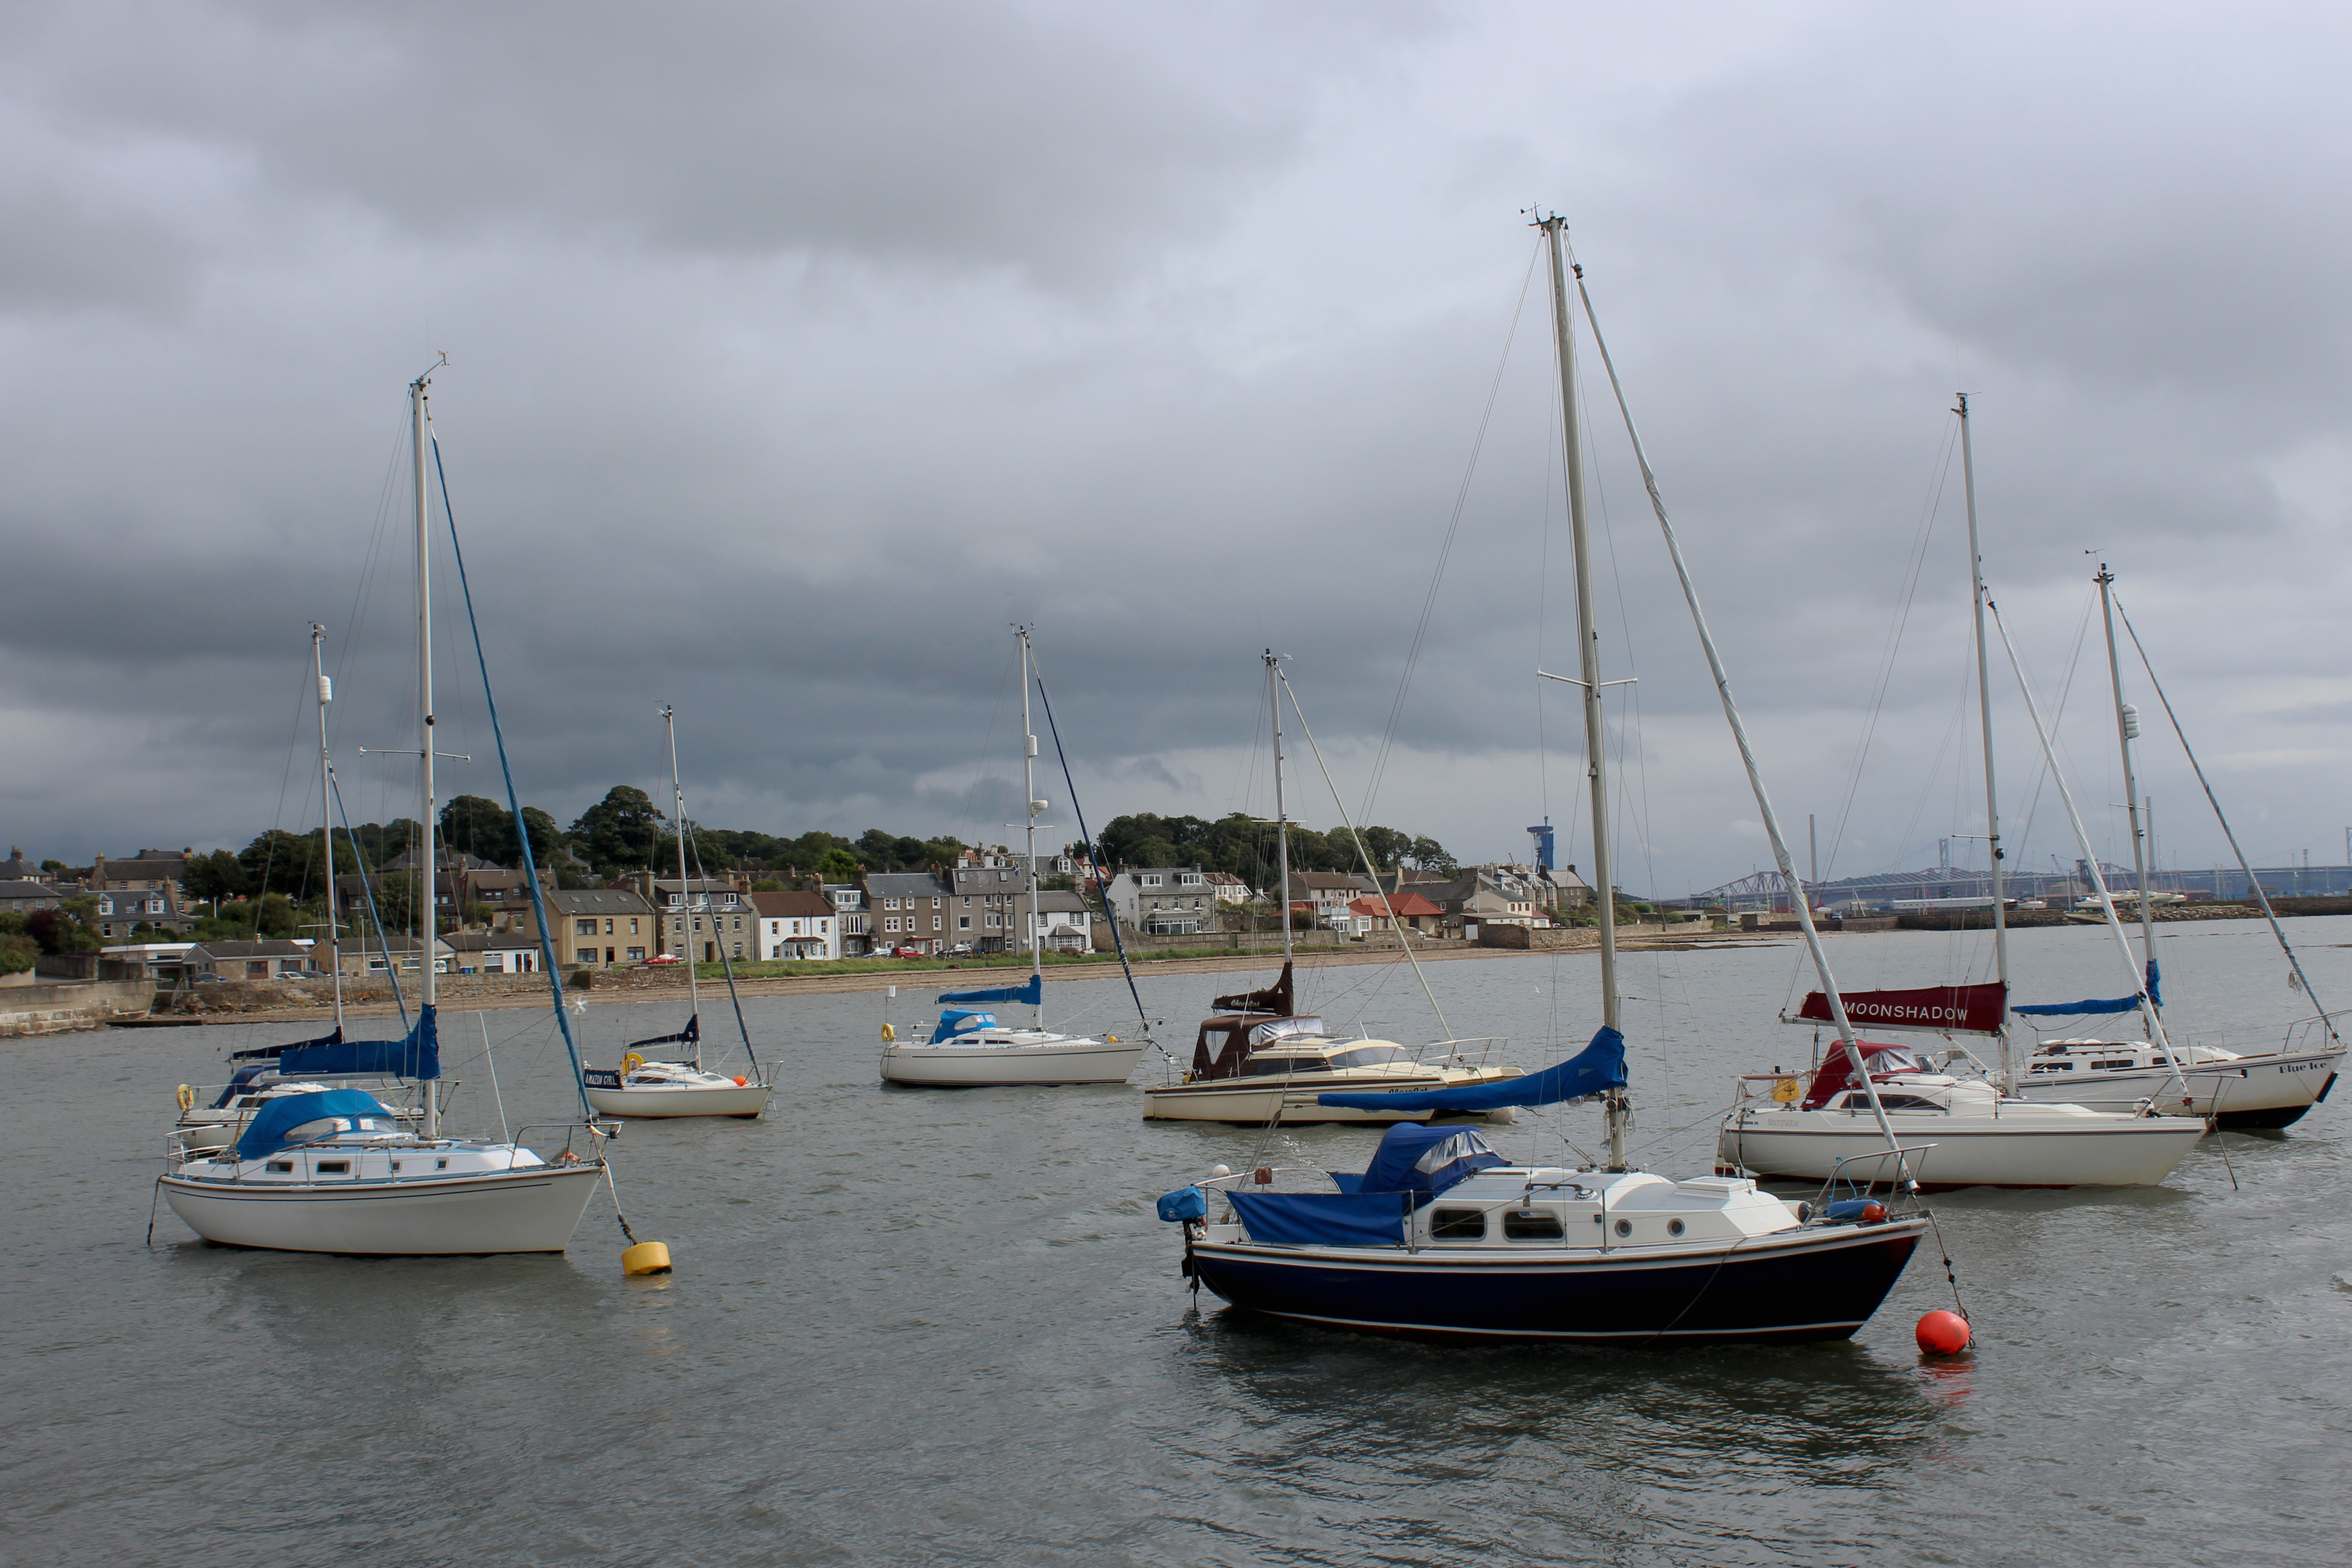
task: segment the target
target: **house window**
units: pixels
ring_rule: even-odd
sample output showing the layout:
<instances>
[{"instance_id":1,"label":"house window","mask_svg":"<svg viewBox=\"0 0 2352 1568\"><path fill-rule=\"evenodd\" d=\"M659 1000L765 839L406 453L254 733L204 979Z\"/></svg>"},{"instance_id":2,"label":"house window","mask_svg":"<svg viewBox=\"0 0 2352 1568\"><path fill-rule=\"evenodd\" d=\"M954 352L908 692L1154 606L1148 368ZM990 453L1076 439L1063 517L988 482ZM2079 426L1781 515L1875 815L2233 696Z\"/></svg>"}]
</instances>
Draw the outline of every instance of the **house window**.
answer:
<instances>
[{"instance_id":1,"label":"house window","mask_svg":"<svg viewBox=\"0 0 2352 1568\"><path fill-rule=\"evenodd\" d=\"M884 922L884 930L888 932L897 932L900 928L898 916L886 916Z\"/></svg>"},{"instance_id":2,"label":"house window","mask_svg":"<svg viewBox=\"0 0 2352 1568\"><path fill-rule=\"evenodd\" d=\"M614 921L609 918L604 921L604 933L608 935L614 934Z\"/></svg>"},{"instance_id":3,"label":"house window","mask_svg":"<svg viewBox=\"0 0 2352 1568\"><path fill-rule=\"evenodd\" d=\"M1202 884L1202 879L1199 874L1192 873L1184 873L1180 876L1179 880L1181 886L1197 886Z\"/></svg>"},{"instance_id":4,"label":"house window","mask_svg":"<svg viewBox=\"0 0 2352 1568\"><path fill-rule=\"evenodd\" d=\"M936 931L942 930L943 921L941 916L934 915L931 920L931 931Z\"/></svg>"},{"instance_id":5,"label":"house window","mask_svg":"<svg viewBox=\"0 0 2352 1568\"><path fill-rule=\"evenodd\" d=\"M593 948L583 948L576 951L576 962L583 964L592 965L596 963L596 950Z\"/></svg>"},{"instance_id":6,"label":"house window","mask_svg":"<svg viewBox=\"0 0 2352 1568\"><path fill-rule=\"evenodd\" d=\"M968 915L959 916L959 930L969 931L971 927L971 918ZM992 916L991 924L993 921Z\"/></svg>"},{"instance_id":7,"label":"house window","mask_svg":"<svg viewBox=\"0 0 2352 1568\"><path fill-rule=\"evenodd\" d=\"M629 934L634 935L640 934L638 918L631 918L629 921Z\"/></svg>"},{"instance_id":8,"label":"house window","mask_svg":"<svg viewBox=\"0 0 2352 1568\"><path fill-rule=\"evenodd\" d=\"M997 913L992 911L986 916L986 924L989 929L999 929L1001 916Z\"/></svg>"},{"instance_id":9,"label":"house window","mask_svg":"<svg viewBox=\"0 0 2352 1568\"><path fill-rule=\"evenodd\" d=\"M593 920L583 920L576 922L575 932L576 936L593 936L597 934L596 924Z\"/></svg>"},{"instance_id":10,"label":"house window","mask_svg":"<svg viewBox=\"0 0 2352 1568\"><path fill-rule=\"evenodd\" d=\"M1146 874L1140 878L1140 886L1158 888L1162 885L1162 878L1157 874Z\"/></svg>"},{"instance_id":11,"label":"house window","mask_svg":"<svg viewBox=\"0 0 2352 1568\"><path fill-rule=\"evenodd\" d=\"M646 950L640 946L632 946L627 951L628 960L633 963L642 963L646 957Z\"/></svg>"}]
</instances>

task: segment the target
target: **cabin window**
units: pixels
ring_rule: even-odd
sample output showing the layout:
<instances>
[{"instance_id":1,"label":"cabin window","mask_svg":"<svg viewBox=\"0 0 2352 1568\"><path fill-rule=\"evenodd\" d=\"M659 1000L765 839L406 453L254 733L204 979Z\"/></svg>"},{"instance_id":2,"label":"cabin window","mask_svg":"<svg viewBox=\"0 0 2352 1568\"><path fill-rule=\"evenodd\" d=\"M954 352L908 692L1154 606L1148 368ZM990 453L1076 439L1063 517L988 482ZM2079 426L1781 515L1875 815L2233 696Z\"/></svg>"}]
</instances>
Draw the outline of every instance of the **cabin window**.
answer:
<instances>
[{"instance_id":1,"label":"cabin window","mask_svg":"<svg viewBox=\"0 0 2352 1568\"><path fill-rule=\"evenodd\" d=\"M1906 1094L1882 1094L1878 1101L1885 1110L1942 1111L1945 1108L1934 1100L1920 1096ZM1866 1105L1867 1100L1860 1100L1857 1103Z\"/></svg>"},{"instance_id":2,"label":"cabin window","mask_svg":"<svg viewBox=\"0 0 2352 1568\"><path fill-rule=\"evenodd\" d=\"M317 1172L321 1174L338 1174L348 1173L350 1170L350 1163L346 1161L321 1161L316 1165Z\"/></svg>"},{"instance_id":3,"label":"cabin window","mask_svg":"<svg viewBox=\"0 0 2352 1568\"><path fill-rule=\"evenodd\" d=\"M1368 1047L1343 1052L1329 1058L1328 1065L1334 1068L1376 1066L1398 1063L1409 1063L1412 1059L1408 1052L1397 1047Z\"/></svg>"},{"instance_id":4,"label":"cabin window","mask_svg":"<svg viewBox=\"0 0 2352 1568\"><path fill-rule=\"evenodd\" d=\"M402 1168L402 1162L395 1160L390 1163L390 1169L393 1173L396 1173L400 1172Z\"/></svg>"},{"instance_id":5,"label":"cabin window","mask_svg":"<svg viewBox=\"0 0 2352 1568\"><path fill-rule=\"evenodd\" d=\"M2128 1069L2137 1065L2134 1060L2126 1058L2118 1060L2105 1060L2095 1062L2090 1065L2094 1070Z\"/></svg>"},{"instance_id":6,"label":"cabin window","mask_svg":"<svg viewBox=\"0 0 2352 1568\"><path fill-rule=\"evenodd\" d=\"M1436 1239L1484 1239L1486 1228L1485 1213L1481 1210L1459 1208L1438 1208L1433 1211L1432 1218L1432 1237Z\"/></svg>"},{"instance_id":7,"label":"cabin window","mask_svg":"<svg viewBox=\"0 0 2352 1568\"><path fill-rule=\"evenodd\" d=\"M1615 1222L1613 1228L1619 1238L1629 1238L1633 1232L1633 1223L1629 1220L1621 1218Z\"/></svg>"},{"instance_id":8,"label":"cabin window","mask_svg":"<svg viewBox=\"0 0 2352 1568\"><path fill-rule=\"evenodd\" d=\"M436 1169L442 1169L446 1170L448 1162L446 1158L440 1158L436 1160Z\"/></svg>"},{"instance_id":9,"label":"cabin window","mask_svg":"<svg viewBox=\"0 0 2352 1568\"><path fill-rule=\"evenodd\" d=\"M283 1161L268 1161L266 1168L268 1173L291 1173L293 1168L290 1162Z\"/></svg>"},{"instance_id":10,"label":"cabin window","mask_svg":"<svg viewBox=\"0 0 2352 1568\"><path fill-rule=\"evenodd\" d=\"M1259 1057L1251 1058L1243 1070L1243 1076L1280 1076L1300 1071L1320 1070L1324 1065L1318 1058L1281 1057Z\"/></svg>"},{"instance_id":11,"label":"cabin window","mask_svg":"<svg viewBox=\"0 0 2352 1568\"><path fill-rule=\"evenodd\" d=\"M1685 1234L1686 1227L1685 1222L1678 1218L1668 1220L1666 1227L1667 1234L1671 1237L1679 1237Z\"/></svg>"},{"instance_id":12,"label":"cabin window","mask_svg":"<svg viewBox=\"0 0 2352 1568\"><path fill-rule=\"evenodd\" d=\"M1504 1237L1512 1240L1557 1240L1563 1237L1563 1229L1558 1213L1549 1211L1531 1212L1506 1212L1503 1217Z\"/></svg>"}]
</instances>

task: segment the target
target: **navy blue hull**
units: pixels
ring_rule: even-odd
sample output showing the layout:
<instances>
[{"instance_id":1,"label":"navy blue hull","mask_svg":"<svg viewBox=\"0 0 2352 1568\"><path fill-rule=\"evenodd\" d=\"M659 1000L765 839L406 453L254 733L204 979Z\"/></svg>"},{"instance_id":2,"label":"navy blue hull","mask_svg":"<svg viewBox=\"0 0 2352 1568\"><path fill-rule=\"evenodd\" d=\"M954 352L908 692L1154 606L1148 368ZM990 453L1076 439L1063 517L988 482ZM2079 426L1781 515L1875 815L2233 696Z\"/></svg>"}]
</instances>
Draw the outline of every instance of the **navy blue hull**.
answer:
<instances>
[{"instance_id":1,"label":"navy blue hull","mask_svg":"<svg viewBox=\"0 0 2352 1568\"><path fill-rule=\"evenodd\" d=\"M1761 1237L1725 1253L1660 1257L1651 1248L1547 1260L1490 1248L1425 1248L1417 1253L1338 1252L1202 1242L1193 1262L1202 1282L1234 1307L1353 1330L1439 1337L1560 1340L1630 1345L1848 1338L1875 1311L1906 1264L1927 1222L1906 1218L1878 1226Z\"/></svg>"}]
</instances>

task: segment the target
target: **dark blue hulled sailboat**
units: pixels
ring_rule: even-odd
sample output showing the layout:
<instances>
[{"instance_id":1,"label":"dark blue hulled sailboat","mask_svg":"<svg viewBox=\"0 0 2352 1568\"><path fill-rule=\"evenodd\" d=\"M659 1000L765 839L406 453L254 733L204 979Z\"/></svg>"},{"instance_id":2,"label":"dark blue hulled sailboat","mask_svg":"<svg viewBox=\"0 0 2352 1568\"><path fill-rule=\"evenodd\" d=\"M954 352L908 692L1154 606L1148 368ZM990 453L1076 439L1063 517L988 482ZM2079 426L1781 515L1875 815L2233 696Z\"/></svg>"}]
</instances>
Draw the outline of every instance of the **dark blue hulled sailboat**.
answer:
<instances>
[{"instance_id":1,"label":"dark blue hulled sailboat","mask_svg":"<svg viewBox=\"0 0 2352 1568\"><path fill-rule=\"evenodd\" d=\"M1277 1194L1276 1169L1220 1175L1162 1197L1160 1215L1184 1226L1187 1273L1236 1307L1335 1327L1402 1334L1634 1345L1849 1337L1879 1308L1930 1221L1865 1201L1833 1204L1822 1214L1760 1190L1749 1177L1706 1175L1677 1181L1628 1165L1625 1048L1620 1030L1602 695L1587 539L1563 219L1541 222L1549 251L1580 647L1580 674L1550 677L1582 689L1603 1026L1582 1053L1537 1075L1486 1083L1372 1096L1326 1092L1323 1106L1463 1114L1600 1100L1609 1133L1607 1160L1581 1169L1512 1163L1468 1128L1391 1126L1363 1173L1311 1173L1337 1190ZM1658 514L1784 877L1794 876L1715 648L1661 506ZM1837 995L1808 918L1806 938L1833 1006ZM1888 1146L1894 1136L1872 1089L1869 1105ZM1842 1043L1854 1048L1840 1013ZM1211 1216L1212 1190L1224 1211Z\"/></svg>"},{"instance_id":2,"label":"dark blue hulled sailboat","mask_svg":"<svg viewBox=\"0 0 2352 1568\"><path fill-rule=\"evenodd\" d=\"M1272 1170L1213 1178L1162 1199L1161 1215L1184 1223L1187 1272L1234 1306L1333 1327L1416 1335L1650 1345L1746 1340L1846 1338L1874 1313L1904 1268L1927 1223L1924 1215L1892 1217L1882 1205L1836 1205L1837 1219L1813 1217L1809 1205L1784 1202L1746 1179L1708 1176L1677 1182L1648 1172L1513 1164L1472 1128L1405 1124L1390 1127L1363 1173L1326 1173L1335 1192L1276 1193ZM1619 1116L1625 1077L1622 1037L1605 1026L1578 1058L1522 1079L1411 1096L1416 1109L1458 1113L1602 1098ZM1212 1193L1228 1207L1212 1220Z\"/></svg>"}]
</instances>

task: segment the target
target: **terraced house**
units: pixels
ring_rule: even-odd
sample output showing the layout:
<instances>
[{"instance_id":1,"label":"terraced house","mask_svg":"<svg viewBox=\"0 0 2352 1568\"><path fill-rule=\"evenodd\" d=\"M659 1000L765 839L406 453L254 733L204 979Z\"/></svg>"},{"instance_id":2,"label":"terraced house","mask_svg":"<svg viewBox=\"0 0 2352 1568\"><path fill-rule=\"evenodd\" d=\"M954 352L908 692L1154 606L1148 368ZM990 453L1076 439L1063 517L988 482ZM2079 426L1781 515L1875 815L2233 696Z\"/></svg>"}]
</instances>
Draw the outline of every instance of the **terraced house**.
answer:
<instances>
[{"instance_id":1,"label":"terraced house","mask_svg":"<svg viewBox=\"0 0 2352 1568\"><path fill-rule=\"evenodd\" d=\"M874 948L878 952L907 946L925 954L938 953L957 942L950 909L953 892L945 879L930 872L867 873L864 883Z\"/></svg>"}]
</instances>

